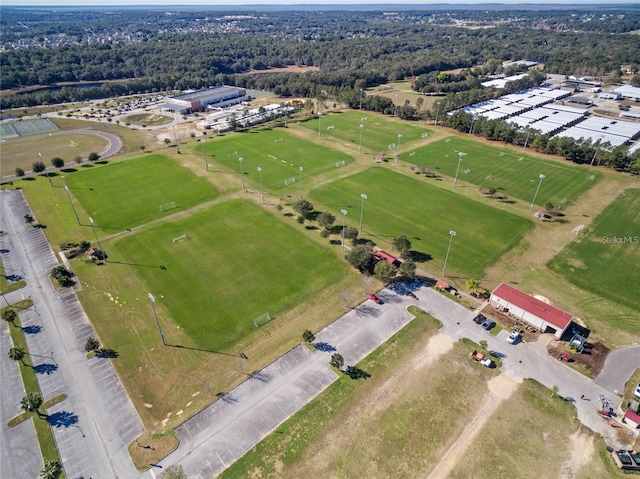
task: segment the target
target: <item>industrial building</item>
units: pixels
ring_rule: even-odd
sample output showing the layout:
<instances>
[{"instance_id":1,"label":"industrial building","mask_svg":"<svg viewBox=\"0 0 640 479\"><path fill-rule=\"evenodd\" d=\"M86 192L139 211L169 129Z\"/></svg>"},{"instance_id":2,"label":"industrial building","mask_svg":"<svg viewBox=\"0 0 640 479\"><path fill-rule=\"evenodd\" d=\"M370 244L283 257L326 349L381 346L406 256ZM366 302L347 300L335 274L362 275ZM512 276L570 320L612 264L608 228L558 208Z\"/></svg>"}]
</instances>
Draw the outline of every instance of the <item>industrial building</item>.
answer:
<instances>
[{"instance_id":1,"label":"industrial building","mask_svg":"<svg viewBox=\"0 0 640 479\"><path fill-rule=\"evenodd\" d=\"M214 107L219 108L234 105L252 99L246 93L246 89L230 86L217 86L215 87L194 91L189 91L176 96L170 97L166 103L159 107L165 110L181 113L189 113L199 111Z\"/></svg>"}]
</instances>

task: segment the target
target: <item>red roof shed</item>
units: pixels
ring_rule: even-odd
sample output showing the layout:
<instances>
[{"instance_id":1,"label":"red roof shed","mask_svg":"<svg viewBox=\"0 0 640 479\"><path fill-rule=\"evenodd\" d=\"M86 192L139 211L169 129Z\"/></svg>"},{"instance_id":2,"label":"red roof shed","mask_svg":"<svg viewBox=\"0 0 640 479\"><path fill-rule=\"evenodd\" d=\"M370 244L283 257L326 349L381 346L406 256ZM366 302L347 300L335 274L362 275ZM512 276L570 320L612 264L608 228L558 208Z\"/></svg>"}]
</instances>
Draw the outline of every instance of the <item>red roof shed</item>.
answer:
<instances>
[{"instance_id":1,"label":"red roof shed","mask_svg":"<svg viewBox=\"0 0 640 479\"><path fill-rule=\"evenodd\" d=\"M394 256L382 250L378 250L374 252L374 256L375 256L379 259L384 260L391 264L395 263L397 261L397 257Z\"/></svg>"},{"instance_id":2,"label":"red roof shed","mask_svg":"<svg viewBox=\"0 0 640 479\"><path fill-rule=\"evenodd\" d=\"M436 283L436 287L440 288L445 290L449 288L449 284L445 281L441 279L438 279Z\"/></svg>"},{"instance_id":3,"label":"red roof shed","mask_svg":"<svg viewBox=\"0 0 640 479\"><path fill-rule=\"evenodd\" d=\"M636 427L640 426L640 416L636 413L629 409L627 409L624 415L624 419L635 424Z\"/></svg>"}]
</instances>

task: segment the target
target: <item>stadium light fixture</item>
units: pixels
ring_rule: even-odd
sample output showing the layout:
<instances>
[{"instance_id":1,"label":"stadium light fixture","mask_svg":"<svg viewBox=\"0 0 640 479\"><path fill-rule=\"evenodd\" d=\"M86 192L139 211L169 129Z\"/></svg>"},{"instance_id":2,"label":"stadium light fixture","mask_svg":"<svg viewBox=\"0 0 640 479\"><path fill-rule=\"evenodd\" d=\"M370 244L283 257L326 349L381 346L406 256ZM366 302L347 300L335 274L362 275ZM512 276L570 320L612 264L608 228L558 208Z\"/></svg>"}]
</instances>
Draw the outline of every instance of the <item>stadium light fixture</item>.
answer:
<instances>
[{"instance_id":1,"label":"stadium light fixture","mask_svg":"<svg viewBox=\"0 0 640 479\"><path fill-rule=\"evenodd\" d=\"M359 125L360 129L360 136L359 149L359 153L361 153L362 149L362 143L363 129L364 125L362 124Z\"/></svg>"},{"instance_id":2,"label":"stadium light fixture","mask_svg":"<svg viewBox=\"0 0 640 479\"><path fill-rule=\"evenodd\" d=\"M523 150L525 150L528 144L529 138L531 131L531 130L528 126L527 129L527 134L525 142L523 148Z\"/></svg>"},{"instance_id":3,"label":"stadium light fixture","mask_svg":"<svg viewBox=\"0 0 640 479\"><path fill-rule=\"evenodd\" d=\"M466 156L466 153L462 152L458 152L459 158L459 159L454 180L454 187L456 186L459 172L461 162L464 156Z\"/></svg>"},{"instance_id":4,"label":"stadium light fixture","mask_svg":"<svg viewBox=\"0 0 640 479\"><path fill-rule=\"evenodd\" d=\"M435 104L437 104L437 109L436 114L435 125L433 126L437 126L438 118L439 114L439 110L441 102L439 101Z\"/></svg>"},{"instance_id":5,"label":"stadium light fixture","mask_svg":"<svg viewBox=\"0 0 640 479\"><path fill-rule=\"evenodd\" d=\"M89 217L89 219L95 238L102 255L103 258L106 257L105 253L101 245L98 237L96 232L94 222L92 217Z\"/></svg>"},{"instance_id":6,"label":"stadium light fixture","mask_svg":"<svg viewBox=\"0 0 640 479\"><path fill-rule=\"evenodd\" d=\"M302 200L302 176L303 168L301 165L299 168L300 173L299 184L300 182L299 199Z\"/></svg>"},{"instance_id":7,"label":"stadium light fixture","mask_svg":"<svg viewBox=\"0 0 640 479\"><path fill-rule=\"evenodd\" d=\"M264 195L263 191L262 174L262 169L261 167L257 167L257 171L259 172L260 180L260 189L261 201L263 205L264 203Z\"/></svg>"},{"instance_id":8,"label":"stadium light fixture","mask_svg":"<svg viewBox=\"0 0 640 479\"><path fill-rule=\"evenodd\" d=\"M398 164L399 158L399 152L400 142L403 136L402 134L398 134L397 136L396 151L396 165Z\"/></svg>"},{"instance_id":9,"label":"stadium light fixture","mask_svg":"<svg viewBox=\"0 0 640 479\"><path fill-rule=\"evenodd\" d=\"M69 201L75 216L78 223L80 226L80 221L76 210L71 199L68 186L65 185L64 188L65 190Z\"/></svg>"},{"instance_id":10,"label":"stadium light fixture","mask_svg":"<svg viewBox=\"0 0 640 479\"><path fill-rule=\"evenodd\" d=\"M473 125L476 120L478 117L477 115L473 115L471 122L469 131L469 135L471 135L473 130Z\"/></svg>"},{"instance_id":11,"label":"stadium light fixture","mask_svg":"<svg viewBox=\"0 0 640 479\"><path fill-rule=\"evenodd\" d=\"M450 238L445 258L445 260L442 272L442 277L444 278L445 276L446 268L449 254L452 242L454 236L456 236L456 231L452 230L449 231Z\"/></svg>"},{"instance_id":12,"label":"stadium light fixture","mask_svg":"<svg viewBox=\"0 0 640 479\"><path fill-rule=\"evenodd\" d=\"M322 112L318 112L318 136L320 139L321 135L321 122Z\"/></svg>"},{"instance_id":13,"label":"stadium light fixture","mask_svg":"<svg viewBox=\"0 0 640 479\"><path fill-rule=\"evenodd\" d=\"M531 204L529 212L530 211L531 212L534 206L539 190L541 186L542 180L546 178L547 177L543 174L539 174L539 182Z\"/></svg>"},{"instance_id":14,"label":"stadium light fixture","mask_svg":"<svg viewBox=\"0 0 640 479\"><path fill-rule=\"evenodd\" d=\"M361 111L362 107L363 93L363 88L360 88L360 99L359 108Z\"/></svg>"},{"instance_id":15,"label":"stadium light fixture","mask_svg":"<svg viewBox=\"0 0 640 479\"><path fill-rule=\"evenodd\" d=\"M343 216L342 238L342 251L344 251L345 234L346 220L346 216L348 213L348 211L344 209L341 209L340 211Z\"/></svg>"},{"instance_id":16,"label":"stadium light fixture","mask_svg":"<svg viewBox=\"0 0 640 479\"><path fill-rule=\"evenodd\" d=\"M244 180L243 169L243 158L241 157L239 157L238 162L239 160L240 168L241 179L242 185L242 189L243 193L246 192L245 184Z\"/></svg>"},{"instance_id":17,"label":"stadium light fixture","mask_svg":"<svg viewBox=\"0 0 640 479\"><path fill-rule=\"evenodd\" d=\"M165 338L160 326L155 307L155 298L151 293L147 293L150 301L154 316L160 336L161 336L162 343L166 346Z\"/></svg>"},{"instance_id":18,"label":"stadium light fixture","mask_svg":"<svg viewBox=\"0 0 640 479\"><path fill-rule=\"evenodd\" d=\"M208 163L206 158L205 149L205 140L203 139L198 140L200 141L202 145L202 149L204 164L207 171L208 171Z\"/></svg>"},{"instance_id":19,"label":"stadium light fixture","mask_svg":"<svg viewBox=\"0 0 640 479\"><path fill-rule=\"evenodd\" d=\"M179 145L176 132L175 130L175 126L172 126L173 132L174 133L174 137L176 145L176 150L179 155L181 153L179 147Z\"/></svg>"},{"instance_id":20,"label":"stadium light fixture","mask_svg":"<svg viewBox=\"0 0 640 479\"><path fill-rule=\"evenodd\" d=\"M360 232L362 232L363 228L363 218L364 206L365 200L369 199L368 198L366 194L362 193L360 196L362 200L361 206L360 225Z\"/></svg>"}]
</instances>

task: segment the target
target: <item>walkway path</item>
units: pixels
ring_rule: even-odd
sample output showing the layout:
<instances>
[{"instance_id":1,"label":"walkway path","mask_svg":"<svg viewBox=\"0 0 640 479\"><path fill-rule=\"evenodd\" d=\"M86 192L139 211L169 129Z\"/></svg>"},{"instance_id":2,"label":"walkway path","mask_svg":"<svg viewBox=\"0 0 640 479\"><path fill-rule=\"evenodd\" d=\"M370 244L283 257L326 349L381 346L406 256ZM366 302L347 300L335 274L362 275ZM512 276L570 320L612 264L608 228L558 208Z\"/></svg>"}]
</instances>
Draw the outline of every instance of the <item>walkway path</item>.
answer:
<instances>
[{"instance_id":1,"label":"walkway path","mask_svg":"<svg viewBox=\"0 0 640 479\"><path fill-rule=\"evenodd\" d=\"M1 238L6 241L2 258L5 266L12 274L19 272L28 285L24 288L6 295L9 302L17 301L23 296L31 297L34 303L33 307L19 313L21 324L32 331L26 338L32 361L37 373L40 386L45 400L61 393L67 394L67 399L47 411L67 478L130 478L138 475L128 454L127 445L144 430L142 424L109 360L96 358L88 360L83 349L86 339L94 333L84 312L74 293L69 290L55 292L49 280L49 273L58 263L41 230L25 224L24 215L31 212L20 190L10 191L2 190L0 194L0 229L9 233Z\"/></svg>"}]
</instances>

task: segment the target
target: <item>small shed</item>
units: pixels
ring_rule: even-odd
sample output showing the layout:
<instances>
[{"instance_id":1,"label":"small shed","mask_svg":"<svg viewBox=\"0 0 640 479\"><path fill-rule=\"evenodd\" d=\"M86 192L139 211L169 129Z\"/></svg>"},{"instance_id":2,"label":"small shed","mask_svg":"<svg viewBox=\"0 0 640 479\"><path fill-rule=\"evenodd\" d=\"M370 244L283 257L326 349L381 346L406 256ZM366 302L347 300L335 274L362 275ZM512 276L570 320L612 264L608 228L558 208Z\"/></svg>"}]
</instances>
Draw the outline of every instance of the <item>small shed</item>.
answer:
<instances>
[{"instance_id":1,"label":"small shed","mask_svg":"<svg viewBox=\"0 0 640 479\"><path fill-rule=\"evenodd\" d=\"M447 290L451 287L450 286L446 281L442 279L438 279L436 283L436 287L446 291Z\"/></svg>"},{"instance_id":2,"label":"small shed","mask_svg":"<svg viewBox=\"0 0 640 479\"><path fill-rule=\"evenodd\" d=\"M382 250L378 250L374 252L374 256L379 260L383 260L388 262L389 264L393 264L397 262L398 258Z\"/></svg>"},{"instance_id":3,"label":"small shed","mask_svg":"<svg viewBox=\"0 0 640 479\"><path fill-rule=\"evenodd\" d=\"M623 422L626 424L631 426L635 428L639 428L640 430L640 415L629 408L625 411L625 413L623 417Z\"/></svg>"}]
</instances>

